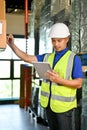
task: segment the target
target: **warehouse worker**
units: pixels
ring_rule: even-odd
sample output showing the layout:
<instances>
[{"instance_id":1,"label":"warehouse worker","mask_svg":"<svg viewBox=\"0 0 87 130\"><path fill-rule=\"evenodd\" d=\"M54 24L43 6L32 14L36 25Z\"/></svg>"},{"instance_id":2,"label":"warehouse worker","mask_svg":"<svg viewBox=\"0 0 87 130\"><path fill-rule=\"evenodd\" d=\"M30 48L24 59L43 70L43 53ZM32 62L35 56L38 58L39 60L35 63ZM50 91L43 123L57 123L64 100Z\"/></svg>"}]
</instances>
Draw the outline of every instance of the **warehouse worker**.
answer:
<instances>
[{"instance_id":1,"label":"warehouse worker","mask_svg":"<svg viewBox=\"0 0 87 130\"><path fill-rule=\"evenodd\" d=\"M18 57L19 57L23 60L29 63L32 63L32 61L36 61L41 62L39 61L49 62L50 66L52 67L53 71L47 71L46 75L48 80L43 80L41 88L40 101L41 106L46 109L46 111L48 122L50 129L51 130L72 130L72 116L73 110L77 107L76 90L82 87L82 68L80 58L71 51L69 49L67 46L69 39L70 35L69 28L63 23L57 23L52 26L52 27L49 35L52 41L52 45L53 45L55 51L49 54L38 55L34 56L33 55L29 55L20 50L16 45L15 47L13 35L11 33L7 38L7 43L12 49Z\"/></svg>"}]
</instances>

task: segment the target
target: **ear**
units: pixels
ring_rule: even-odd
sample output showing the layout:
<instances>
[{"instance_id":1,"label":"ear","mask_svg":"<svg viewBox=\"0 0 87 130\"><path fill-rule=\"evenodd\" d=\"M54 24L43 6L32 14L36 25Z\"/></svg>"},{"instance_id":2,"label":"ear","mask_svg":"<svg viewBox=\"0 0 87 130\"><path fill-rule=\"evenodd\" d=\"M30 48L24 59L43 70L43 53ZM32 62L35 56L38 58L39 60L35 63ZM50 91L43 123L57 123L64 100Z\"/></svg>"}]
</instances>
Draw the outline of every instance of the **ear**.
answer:
<instances>
[{"instance_id":1,"label":"ear","mask_svg":"<svg viewBox=\"0 0 87 130\"><path fill-rule=\"evenodd\" d=\"M66 43L68 43L69 39L69 37L66 38Z\"/></svg>"}]
</instances>

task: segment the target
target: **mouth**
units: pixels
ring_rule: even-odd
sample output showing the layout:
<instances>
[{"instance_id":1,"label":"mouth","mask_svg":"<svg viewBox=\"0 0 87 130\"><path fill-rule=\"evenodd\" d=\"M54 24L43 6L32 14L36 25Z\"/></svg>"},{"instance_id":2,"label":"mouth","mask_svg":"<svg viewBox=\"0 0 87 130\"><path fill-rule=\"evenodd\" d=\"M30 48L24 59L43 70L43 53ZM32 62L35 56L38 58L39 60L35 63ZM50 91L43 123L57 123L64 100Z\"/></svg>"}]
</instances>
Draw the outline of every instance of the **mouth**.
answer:
<instances>
[{"instance_id":1,"label":"mouth","mask_svg":"<svg viewBox=\"0 0 87 130\"><path fill-rule=\"evenodd\" d=\"M58 50L62 48L61 47L55 46L53 47Z\"/></svg>"}]
</instances>

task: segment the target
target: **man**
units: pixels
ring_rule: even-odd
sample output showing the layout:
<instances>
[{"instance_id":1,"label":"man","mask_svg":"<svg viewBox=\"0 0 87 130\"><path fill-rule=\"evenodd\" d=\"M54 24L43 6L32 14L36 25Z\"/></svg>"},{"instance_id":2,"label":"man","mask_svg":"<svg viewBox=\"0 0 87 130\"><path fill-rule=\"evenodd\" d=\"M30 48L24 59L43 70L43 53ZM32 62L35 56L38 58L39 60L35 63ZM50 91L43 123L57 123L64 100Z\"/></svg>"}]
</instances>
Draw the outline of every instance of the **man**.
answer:
<instances>
[{"instance_id":1,"label":"man","mask_svg":"<svg viewBox=\"0 0 87 130\"><path fill-rule=\"evenodd\" d=\"M81 62L78 56L68 49L67 45L69 40L70 33L68 27L63 23L57 23L52 26L52 27L49 35L52 41L52 45L53 45L55 51L53 53L40 55L33 56L25 53L15 46L13 36L10 34L7 38L7 43L12 49L15 53L16 55L22 59L27 62L32 63L32 61L44 61L49 62L53 70L54 71L48 71L46 74L48 80L43 80L41 88L41 92L40 101L41 106L45 108L47 116L50 129L51 130L72 130L72 114L73 110L77 107L76 90L82 87L82 73Z\"/></svg>"}]
</instances>

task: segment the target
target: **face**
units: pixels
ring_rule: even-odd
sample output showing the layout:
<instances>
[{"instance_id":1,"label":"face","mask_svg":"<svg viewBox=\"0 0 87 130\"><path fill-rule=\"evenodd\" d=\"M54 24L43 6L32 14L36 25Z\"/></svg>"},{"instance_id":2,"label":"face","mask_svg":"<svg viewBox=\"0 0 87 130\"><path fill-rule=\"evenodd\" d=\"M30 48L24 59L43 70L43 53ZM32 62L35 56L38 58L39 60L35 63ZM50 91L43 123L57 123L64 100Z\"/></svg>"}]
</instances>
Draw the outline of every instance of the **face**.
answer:
<instances>
[{"instance_id":1,"label":"face","mask_svg":"<svg viewBox=\"0 0 87 130\"><path fill-rule=\"evenodd\" d=\"M69 42L69 37L65 37L67 38L52 38L52 44L56 52L57 51L59 52L63 50L67 47L68 40Z\"/></svg>"}]
</instances>

